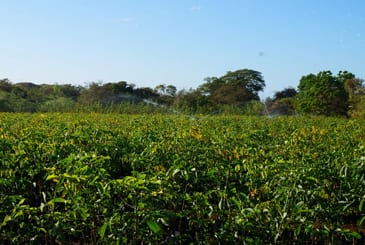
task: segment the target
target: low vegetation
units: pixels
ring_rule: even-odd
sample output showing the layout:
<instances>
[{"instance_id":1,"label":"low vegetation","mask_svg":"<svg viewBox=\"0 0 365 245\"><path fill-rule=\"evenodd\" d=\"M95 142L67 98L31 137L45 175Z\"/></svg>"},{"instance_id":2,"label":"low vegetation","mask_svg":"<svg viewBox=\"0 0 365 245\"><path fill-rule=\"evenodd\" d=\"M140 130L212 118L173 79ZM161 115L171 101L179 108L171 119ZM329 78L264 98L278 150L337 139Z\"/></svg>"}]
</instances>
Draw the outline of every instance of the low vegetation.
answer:
<instances>
[{"instance_id":1,"label":"low vegetation","mask_svg":"<svg viewBox=\"0 0 365 245\"><path fill-rule=\"evenodd\" d=\"M277 243L286 244L351 244L364 242L365 208L365 125L363 120L354 120L326 117L283 117L205 116L192 117L171 115L69 114L20 114L2 113L0 118L0 241L5 244L70 244L74 243L101 244L226 244L230 243L261 244Z\"/></svg>"}]
</instances>

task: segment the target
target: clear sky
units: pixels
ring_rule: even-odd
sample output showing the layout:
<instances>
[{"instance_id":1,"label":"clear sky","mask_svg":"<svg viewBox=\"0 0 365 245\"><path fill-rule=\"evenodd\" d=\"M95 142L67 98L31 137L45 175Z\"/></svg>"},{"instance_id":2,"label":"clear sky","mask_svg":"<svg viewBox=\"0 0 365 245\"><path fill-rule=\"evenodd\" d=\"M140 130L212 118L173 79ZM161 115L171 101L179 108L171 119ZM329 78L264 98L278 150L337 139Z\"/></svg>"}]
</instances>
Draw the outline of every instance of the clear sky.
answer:
<instances>
[{"instance_id":1,"label":"clear sky","mask_svg":"<svg viewBox=\"0 0 365 245\"><path fill-rule=\"evenodd\" d=\"M123 80L141 87L147 86L153 88L160 83L173 84L179 89L195 88L204 82L204 78L223 75L228 71L246 68L261 71L267 85L260 97L265 98L289 86L296 88L302 76L324 70L331 70L334 74L341 70L348 70L360 78L365 78L365 0L188 0L0 0L0 58L0 79L8 77L13 83L22 82L72 84L85 86L92 81L115 82Z\"/></svg>"}]
</instances>

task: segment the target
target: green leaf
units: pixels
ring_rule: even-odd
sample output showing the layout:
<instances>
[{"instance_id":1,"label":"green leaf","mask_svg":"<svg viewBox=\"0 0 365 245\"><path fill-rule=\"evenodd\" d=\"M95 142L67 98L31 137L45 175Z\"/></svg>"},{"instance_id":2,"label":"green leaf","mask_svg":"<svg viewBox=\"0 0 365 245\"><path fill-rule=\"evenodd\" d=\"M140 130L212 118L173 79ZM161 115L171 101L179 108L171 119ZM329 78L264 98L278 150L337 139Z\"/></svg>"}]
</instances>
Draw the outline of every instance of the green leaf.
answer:
<instances>
[{"instance_id":1,"label":"green leaf","mask_svg":"<svg viewBox=\"0 0 365 245\"><path fill-rule=\"evenodd\" d=\"M19 216L23 216L24 215L23 210L19 210L15 215L14 218L18 217Z\"/></svg>"},{"instance_id":2,"label":"green leaf","mask_svg":"<svg viewBox=\"0 0 365 245\"><path fill-rule=\"evenodd\" d=\"M24 198L22 198L19 202L18 204L19 206L23 204L26 199Z\"/></svg>"},{"instance_id":3,"label":"green leaf","mask_svg":"<svg viewBox=\"0 0 365 245\"><path fill-rule=\"evenodd\" d=\"M360 213L362 211L365 200L365 199L363 199L360 201L359 208Z\"/></svg>"},{"instance_id":4,"label":"green leaf","mask_svg":"<svg viewBox=\"0 0 365 245\"><path fill-rule=\"evenodd\" d=\"M54 203L68 203L66 202L68 201L63 198L57 197L59 198L55 198L51 200L48 202L46 203L49 205L54 205Z\"/></svg>"},{"instance_id":5,"label":"green leaf","mask_svg":"<svg viewBox=\"0 0 365 245\"><path fill-rule=\"evenodd\" d=\"M72 180L78 182L80 182L80 180L85 181L86 179L87 178L75 175L70 175L66 173L64 173L63 176L69 180L72 181Z\"/></svg>"},{"instance_id":6,"label":"green leaf","mask_svg":"<svg viewBox=\"0 0 365 245\"><path fill-rule=\"evenodd\" d=\"M172 176L174 176L179 172L181 171L179 170L181 169L177 168L173 171Z\"/></svg>"},{"instance_id":7,"label":"green leaf","mask_svg":"<svg viewBox=\"0 0 365 245\"><path fill-rule=\"evenodd\" d=\"M6 215L1 226L5 226L7 223L7 222L12 220L12 217L10 215Z\"/></svg>"},{"instance_id":8,"label":"green leaf","mask_svg":"<svg viewBox=\"0 0 365 245\"><path fill-rule=\"evenodd\" d=\"M315 183L319 183L318 179L317 179L312 176L307 177L308 180L311 180L315 182Z\"/></svg>"},{"instance_id":9,"label":"green leaf","mask_svg":"<svg viewBox=\"0 0 365 245\"><path fill-rule=\"evenodd\" d=\"M153 233L157 234L161 232L161 228L160 225L153 221L149 220L148 219L147 224L148 226Z\"/></svg>"},{"instance_id":10,"label":"green leaf","mask_svg":"<svg viewBox=\"0 0 365 245\"><path fill-rule=\"evenodd\" d=\"M58 197L58 198L51 199L54 201L52 202L59 203L63 203L67 201L63 198Z\"/></svg>"},{"instance_id":11,"label":"green leaf","mask_svg":"<svg viewBox=\"0 0 365 245\"><path fill-rule=\"evenodd\" d=\"M99 234L101 238L105 238L104 237L108 224L106 221L99 230Z\"/></svg>"},{"instance_id":12,"label":"green leaf","mask_svg":"<svg viewBox=\"0 0 365 245\"><path fill-rule=\"evenodd\" d=\"M350 207L355 201L353 201L349 203L344 207L343 206L343 211L344 211Z\"/></svg>"},{"instance_id":13,"label":"green leaf","mask_svg":"<svg viewBox=\"0 0 365 245\"><path fill-rule=\"evenodd\" d=\"M357 232L351 232L351 234L350 232L351 236L355 237L357 239L361 239L362 238L361 234L360 234Z\"/></svg>"},{"instance_id":14,"label":"green leaf","mask_svg":"<svg viewBox=\"0 0 365 245\"><path fill-rule=\"evenodd\" d=\"M39 231L41 231L45 233L46 234L47 234L47 230L44 228L39 228Z\"/></svg>"},{"instance_id":15,"label":"green leaf","mask_svg":"<svg viewBox=\"0 0 365 245\"><path fill-rule=\"evenodd\" d=\"M54 174L50 174L52 175L47 176L46 181L56 179L60 176Z\"/></svg>"}]
</instances>

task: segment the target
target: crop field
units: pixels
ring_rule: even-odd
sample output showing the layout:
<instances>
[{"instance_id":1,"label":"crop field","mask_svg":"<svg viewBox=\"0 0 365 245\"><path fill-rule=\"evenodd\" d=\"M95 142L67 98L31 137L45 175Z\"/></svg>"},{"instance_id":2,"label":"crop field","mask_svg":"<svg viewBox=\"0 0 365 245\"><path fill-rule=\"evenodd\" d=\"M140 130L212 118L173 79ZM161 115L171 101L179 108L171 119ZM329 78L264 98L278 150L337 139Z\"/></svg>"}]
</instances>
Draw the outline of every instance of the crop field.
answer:
<instances>
[{"instance_id":1,"label":"crop field","mask_svg":"<svg viewBox=\"0 0 365 245\"><path fill-rule=\"evenodd\" d=\"M135 115L107 114L12 114L2 113L0 117L0 244L236 244L360 244L364 243L365 216L365 121L319 117L278 117L274 118L234 116Z\"/></svg>"}]
</instances>

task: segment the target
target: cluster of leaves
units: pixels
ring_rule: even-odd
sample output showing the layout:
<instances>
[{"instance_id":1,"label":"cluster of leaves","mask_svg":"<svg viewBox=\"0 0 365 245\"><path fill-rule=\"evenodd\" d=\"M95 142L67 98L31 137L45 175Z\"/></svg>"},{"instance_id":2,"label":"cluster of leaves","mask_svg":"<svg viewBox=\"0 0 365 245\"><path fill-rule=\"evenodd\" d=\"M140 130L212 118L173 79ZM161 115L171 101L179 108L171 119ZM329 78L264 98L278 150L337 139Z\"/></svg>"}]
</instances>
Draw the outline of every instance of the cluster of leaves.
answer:
<instances>
[{"instance_id":1,"label":"cluster of leaves","mask_svg":"<svg viewBox=\"0 0 365 245\"><path fill-rule=\"evenodd\" d=\"M268 98L265 103L268 108L268 112L272 114L291 115L299 113L304 114L331 116L345 116L355 118L364 118L365 113L364 109L365 95L365 88L362 79L356 78L354 74L346 71L341 71L335 76L329 71L322 71L317 74L311 74L301 77L298 87L298 92L293 88L287 88L281 91L276 92L273 98Z\"/></svg>"},{"instance_id":2,"label":"cluster of leaves","mask_svg":"<svg viewBox=\"0 0 365 245\"><path fill-rule=\"evenodd\" d=\"M363 238L365 210L365 133L363 121L327 118L278 117L274 119L236 116L192 117L166 115L145 116L141 115L89 114L0 114L0 240L9 243L61 244L82 243L106 244L151 243L165 244L212 243L245 243L249 244L266 243L338 243L353 242Z\"/></svg>"},{"instance_id":3,"label":"cluster of leaves","mask_svg":"<svg viewBox=\"0 0 365 245\"><path fill-rule=\"evenodd\" d=\"M354 78L353 74L346 72L344 73L340 72L337 76L333 76L330 71L324 71L314 75L315 74L310 74L301 78L300 83L298 87L299 91L298 96L298 108L301 112L319 115L335 116L336 115L347 115L348 107L348 95L345 89L345 80Z\"/></svg>"},{"instance_id":4,"label":"cluster of leaves","mask_svg":"<svg viewBox=\"0 0 365 245\"><path fill-rule=\"evenodd\" d=\"M245 112L248 110L252 112L252 102L256 102L259 101L258 93L264 90L265 84L264 78L260 72L249 69L241 69L233 72L229 71L223 76L219 77L210 77L206 78L204 83L194 90L187 91L183 90L178 93L174 102L174 104L177 108L185 110L186 112L195 113L203 111L204 112L221 112L225 113L229 112L235 114L250 114ZM260 115L263 111L262 106L255 114Z\"/></svg>"}]
</instances>

